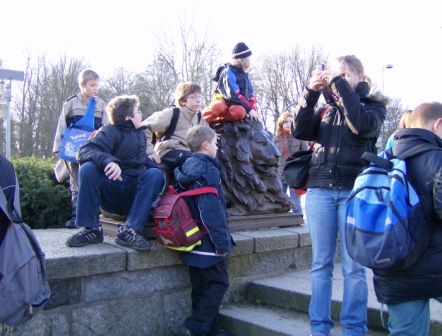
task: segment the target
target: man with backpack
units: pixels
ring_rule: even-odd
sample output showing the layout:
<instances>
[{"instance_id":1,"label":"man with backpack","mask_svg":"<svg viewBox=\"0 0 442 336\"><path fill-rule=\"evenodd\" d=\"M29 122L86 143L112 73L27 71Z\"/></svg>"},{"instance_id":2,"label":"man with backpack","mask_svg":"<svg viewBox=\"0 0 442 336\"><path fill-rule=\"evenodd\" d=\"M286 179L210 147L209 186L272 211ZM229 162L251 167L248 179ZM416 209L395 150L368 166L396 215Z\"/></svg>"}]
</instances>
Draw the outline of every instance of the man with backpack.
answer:
<instances>
[{"instance_id":1,"label":"man with backpack","mask_svg":"<svg viewBox=\"0 0 442 336\"><path fill-rule=\"evenodd\" d=\"M438 102L427 102L418 106L409 116L409 128L398 130L395 135L393 150L393 155L398 157L415 146L428 145L430 150L419 155L406 159L408 175L411 184L415 187L425 214L425 219L432 231L427 245L418 260L408 268L401 270L390 269L382 270L374 270L374 285L377 298L380 303L387 304L390 317L388 327L391 336L418 335L429 335L429 299L433 298L442 303L442 174L442 151L434 146L442 148L442 104Z\"/></svg>"}]
</instances>

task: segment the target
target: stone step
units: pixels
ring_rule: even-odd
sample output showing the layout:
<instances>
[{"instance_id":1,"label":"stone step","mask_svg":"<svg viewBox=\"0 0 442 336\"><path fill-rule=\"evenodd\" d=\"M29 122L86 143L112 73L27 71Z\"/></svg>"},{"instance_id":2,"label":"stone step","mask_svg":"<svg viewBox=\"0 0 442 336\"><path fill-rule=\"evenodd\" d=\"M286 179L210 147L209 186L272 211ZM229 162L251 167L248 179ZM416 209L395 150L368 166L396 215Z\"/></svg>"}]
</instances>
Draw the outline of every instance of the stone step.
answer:
<instances>
[{"instance_id":1,"label":"stone step","mask_svg":"<svg viewBox=\"0 0 442 336\"><path fill-rule=\"evenodd\" d=\"M253 281L248 287L248 300L251 302L259 302L266 305L271 305L279 308L296 310L305 313L308 317L308 308L311 295L309 269L298 270L281 276L271 277ZM381 304L377 301L373 286L373 274L371 270L367 268L367 279L369 295L368 302L368 325L370 329L381 330L382 326L380 315ZM335 269L333 275L334 280L332 298L332 316L335 320L339 320L339 314L342 302L343 286L343 277L341 271L341 264L335 264ZM442 305L438 302L430 300L431 320L430 335L442 335ZM387 309L384 305L384 319L388 319Z\"/></svg>"},{"instance_id":2,"label":"stone step","mask_svg":"<svg viewBox=\"0 0 442 336\"><path fill-rule=\"evenodd\" d=\"M226 305L220 309L220 325L222 329L237 336L293 336L310 335L309 315L295 310L279 308L260 304L241 303ZM334 327L331 332L330 336L341 336L343 332L342 326L336 322ZM365 335L370 336L385 336L386 333L371 330Z\"/></svg>"}]
</instances>

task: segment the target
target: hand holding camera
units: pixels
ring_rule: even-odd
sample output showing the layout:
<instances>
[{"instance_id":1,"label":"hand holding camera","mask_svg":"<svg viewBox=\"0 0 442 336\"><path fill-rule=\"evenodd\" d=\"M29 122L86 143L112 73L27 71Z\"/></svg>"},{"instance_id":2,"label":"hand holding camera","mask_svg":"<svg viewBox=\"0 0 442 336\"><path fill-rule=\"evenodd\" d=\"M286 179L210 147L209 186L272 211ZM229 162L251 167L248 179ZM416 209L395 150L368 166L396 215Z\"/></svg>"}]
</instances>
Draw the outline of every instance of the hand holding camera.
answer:
<instances>
[{"instance_id":1,"label":"hand holding camera","mask_svg":"<svg viewBox=\"0 0 442 336\"><path fill-rule=\"evenodd\" d=\"M338 100L338 99L329 86L331 80L335 77L340 75L336 71L329 69L325 70L324 64L317 64L316 68L310 81L310 89L317 91L321 90L322 95L328 104L335 104ZM315 85L315 87L312 86Z\"/></svg>"}]
</instances>

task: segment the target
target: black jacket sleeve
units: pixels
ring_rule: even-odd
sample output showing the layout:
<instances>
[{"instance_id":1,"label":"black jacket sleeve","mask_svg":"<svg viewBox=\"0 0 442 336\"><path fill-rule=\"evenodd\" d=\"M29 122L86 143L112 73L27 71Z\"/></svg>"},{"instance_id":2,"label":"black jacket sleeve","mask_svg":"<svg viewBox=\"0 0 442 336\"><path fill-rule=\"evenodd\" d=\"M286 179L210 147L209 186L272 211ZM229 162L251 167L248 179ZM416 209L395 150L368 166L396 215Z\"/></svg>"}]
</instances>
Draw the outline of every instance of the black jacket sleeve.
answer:
<instances>
[{"instance_id":1,"label":"black jacket sleeve","mask_svg":"<svg viewBox=\"0 0 442 336\"><path fill-rule=\"evenodd\" d=\"M118 138L118 134L119 130L113 125L109 124L104 126L97 132L95 136L91 139L84 145L81 148L78 155L79 163L82 164L86 162L92 162L103 170L108 164L112 162L116 162L121 168L122 166L121 161L111 154L114 150Z\"/></svg>"},{"instance_id":2,"label":"black jacket sleeve","mask_svg":"<svg viewBox=\"0 0 442 336\"><path fill-rule=\"evenodd\" d=\"M363 87L369 85L364 82L360 82L356 91L349 85L347 81L340 77L337 77L332 80L331 87L334 93L338 96L347 124L352 132L360 137L367 138L377 137L380 133L381 127L386 117L386 106L381 102L370 100L362 101L357 91L369 91Z\"/></svg>"}]
</instances>

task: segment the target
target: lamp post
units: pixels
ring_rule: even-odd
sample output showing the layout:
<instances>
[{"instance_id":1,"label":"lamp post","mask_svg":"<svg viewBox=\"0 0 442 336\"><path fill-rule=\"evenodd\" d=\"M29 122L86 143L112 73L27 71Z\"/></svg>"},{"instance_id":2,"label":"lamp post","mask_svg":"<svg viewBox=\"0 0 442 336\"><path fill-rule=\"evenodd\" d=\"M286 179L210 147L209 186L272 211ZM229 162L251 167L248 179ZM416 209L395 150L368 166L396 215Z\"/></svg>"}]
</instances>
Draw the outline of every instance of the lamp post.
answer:
<instances>
[{"instance_id":1,"label":"lamp post","mask_svg":"<svg viewBox=\"0 0 442 336\"><path fill-rule=\"evenodd\" d=\"M384 69L392 69L393 67L393 65L391 64L385 64L387 65L383 65L382 68L382 93L384 93Z\"/></svg>"},{"instance_id":2,"label":"lamp post","mask_svg":"<svg viewBox=\"0 0 442 336\"><path fill-rule=\"evenodd\" d=\"M12 80L24 81L24 72L4 69L0 69L0 106L4 105L5 109L6 125L6 157L9 159L11 155L11 115L10 108L11 94ZM4 82L5 79L8 82Z\"/></svg>"}]
</instances>

